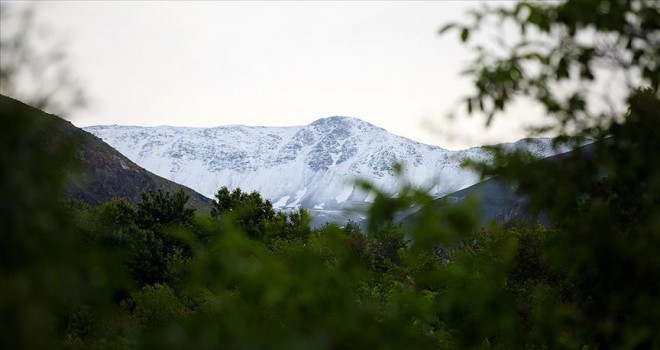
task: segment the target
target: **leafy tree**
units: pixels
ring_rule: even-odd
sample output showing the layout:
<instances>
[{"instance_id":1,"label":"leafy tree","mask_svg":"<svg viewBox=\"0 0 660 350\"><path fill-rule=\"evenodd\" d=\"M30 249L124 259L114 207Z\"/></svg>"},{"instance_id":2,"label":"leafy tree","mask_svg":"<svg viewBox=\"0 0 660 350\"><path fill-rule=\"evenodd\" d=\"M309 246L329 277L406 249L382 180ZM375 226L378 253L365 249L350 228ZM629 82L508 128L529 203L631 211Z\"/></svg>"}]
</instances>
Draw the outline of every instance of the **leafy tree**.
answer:
<instances>
[{"instance_id":1,"label":"leafy tree","mask_svg":"<svg viewBox=\"0 0 660 350\"><path fill-rule=\"evenodd\" d=\"M0 93L19 99L37 108L61 115L68 113L77 108L83 107L86 103L86 97L84 92L71 69L72 65L61 42L60 38L54 38L52 33L35 19L36 13L32 5L16 4L5 2L0 5L0 20L4 26L0 34Z\"/></svg>"},{"instance_id":2,"label":"leafy tree","mask_svg":"<svg viewBox=\"0 0 660 350\"><path fill-rule=\"evenodd\" d=\"M400 224L397 225L390 221L386 223L377 229L369 234L369 244L373 259L374 268L380 271L384 271L396 265L401 265L400 251L406 247L403 230Z\"/></svg>"},{"instance_id":3,"label":"leafy tree","mask_svg":"<svg viewBox=\"0 0 660 350\"><path fill-rule=\"evenodd\" d=\"M342 230L345 236L345 242L348 252L351 257L365 266L369 266L372 260L371 249L367 236L362 231L359 225L355 221L349 220Z\"/></svg>"},{"instance_id":4,"label":"leafy tree","mask_svg":"<svg viewBox=\"0 0 660 350\"><path fill-rule=\"evenodd\" d=\"M509 6L470 11L468 23L449 23L441 29L441 33L458 28L461 40L467 44L474 42L472 48L476 56L464 72L474 79L475 93L464 99L468 112L483 112L489 121L516 100L523 97L533 100L544 108L547 115L554 118L556 122L542 127L539 131L547 129L584 136L604 137L611 122L622 120L625 109L616 108L616 102L623 102L637 87L648 86L656 94L660 83L660 66L657 59L660 54L660 9L656 0L571 0L559 2L533 2L525 1ZM617 85L602 97L596 94L599 90L597 84ZM497 40L482 40L479 35L494 32L501 37ZM615 93L624 94L619 101ZM624 79L617 79L616 73Z\"/></svg>"},{"instance_id":5,"label":"leafy tree","mask_svg":"<svg viewBox=\"0 0 660 350\"><path fill-rule=\"evenodd\" d=\"M191 231L191 235L198 235L199 231L192 223L194 210L186 207L188 196L182 190L173 194L168 192L158 191L142 193L143 200L134 207L124 199L116 198L95 209L94 230L100 232L102 239L112 246L124 250L124 263L138 286L151 285L157 283L162 283L171 279L170 272L173 264L178 264L180 260L189 258L192 253L189 243L172 233L184 227Z\"/></svg>"},{"instance_id":6,"label":"leafy tree","mask_svg":"<svg viewBox=\"0 0 660 350\"><path fill-rule=\"evenodd\" d=\"M361 234L362 234L362 230L358 223L351 219L350 218L343 228L343 230L346 235Z\"/></svg>"},{"instance_id":7,"label":"leafy tree","mask_svg":"<svg viewBox=\"0 0 660 350\"><path fill-rule=\"evenodd\" d=\"M133 231L133 235L129 238L130 246L134 254L129 263L130 268L138 284L142 286L171 281L170 271L173 266L180 263L181 259L190 258L192 252L188 242L175 234L174 228L180 229L184 227L196 234L199 234L192 223L195 210L186 206L189 197L182 189L173 194L159 190L155 192L142 192L142 201L137 204L135 211L135 222L141 230Z\"/></svg>"},{"instance_id":8,"label":"leafy tree","mask_svg":"<svg viewBox=\"0 0 660 350\"><path fill-rule=\"evenodd\" d=\"M157 327L169 322L180 320L190 314L190 310L179 300L172 289L165 284L156 284L145 286L141 291L131 294L131 299L123 303L123 307L130 312L142 327Z\"/></svg>"},{"instance_id":9,"label":"leafy tree","mask_svg":"<svg viewBox=\"0 0 660 350\"><path fill-rule=\"evenodd\" d=\"M572 141L571 136L596 140L593 144L579 149L555 162L537 162L530 166L522 154L506 154L495 148L497 162L493 165L478 166L484 175L497 175L516 184L520 192L528 195L534 209L548 213L558 229L541 251L547 265L543 271L563 271L561 279L535 283L537 287L546 285L532 308L534 314L528 327L528 343L553 347L654 348L660 346L660 338L653 329L660 325L660 304L651 296L660 293L659 262L654 251L660 246L660 200L660 170L657 151L659 147L657 130L659 101L660 6L657 1L631 0L571 0L557 3L523 2L507 7L474 11L468 24L448 24L443 31L458 27L463 42L475 41L476 58L465 72L473 78L476 92L464 101L469 113L482 112L490 120L505 111L511 103L523 97L539 103L555 122L534 130L559 132L556 144ZM626 109L610 108L591 93L610 72L621 73L626 79L609 84L622 94ZM520 30L492 47L477 38L494 23ZM476 335L490 341L499 337L485 331ZM483 313L479 323L499 322ZM511 267L510 260L502 261L505 271ZM479 306L475 305L470 311L478 315ZM535 265L527 259L525 270ZM494 296L504 290L490 290ZM518 249L537 249L530 246L522 246ZM484 288L482 297L490 291Z\"/></svg>"},{"instance_id":10,"label":"leafy tree","mask_svg":"<svg viewBox=\"0 0 660 350\"><path fill-rule=\"evenodd\" d=\"M275 212L269 199L264 201L259 193L255 191L249 194L241 191L239 187L231 192L224 185L215 196L211 213L213 217L229 216L235 224L251 238L255 239L259 239L263 238L266 232L266 224L275 217Z\"/></svg>"},{"instance_id":11,"label":"leafy tree","mask_svg":"<svg viewBox=\"0 0 660 350\"><path fill-rule=\"evenodd\" d=\"M157 226L164 226L174 224L182 225L191 223L195 210L191 208L185 207L190 197L181 189L173 194L161 190L144 192L142 194L142 200L138 203L136 213L136 221L139 227L144 228L149 228Z\"/></svg>"},{"instance_id":12,"label":"leafy tree","mask_svg":"<svg viewBox=\"0 0 660 350\"><path fill-rule=\"evenodd\" d=\"M278 212L266 223L266 232L264 236L264 241L269 242L276 240L290 240L297 239L304 243L311 233L311 217L309 213L306 209L301 207L297 211L285 212Z\"/></svg>"}]
</instances>

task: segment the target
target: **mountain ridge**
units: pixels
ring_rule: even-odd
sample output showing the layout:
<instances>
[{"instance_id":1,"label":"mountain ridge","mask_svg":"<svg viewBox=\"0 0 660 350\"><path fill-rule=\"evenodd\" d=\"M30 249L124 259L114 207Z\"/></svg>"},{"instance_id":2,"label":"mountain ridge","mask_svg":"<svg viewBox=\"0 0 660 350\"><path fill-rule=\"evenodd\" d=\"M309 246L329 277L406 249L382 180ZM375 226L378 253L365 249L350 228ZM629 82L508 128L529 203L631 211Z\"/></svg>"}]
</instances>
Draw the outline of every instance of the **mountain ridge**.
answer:
<instances>
[{"instance_id":1,"label":"mountain ridge","mask_svg":"<svg viewBox=\"0 0 660 350\"><path fill-rule=\"evenodd\" d=\"M370 180L382 190L393 193L398 189L401 181L406 180L418 185L428 185L432 195L440 197L474 184L480 180L478 174L459 166L464 159L487 160L489 154L482 148L451 151L437 146L429 145L390 133L384 129L354 117L336 116L319 119L307 125L279 127L233 125L210 127L136 126L99 125L83 128L99 137L138 164L159 175L192 188L208 197L213 196L221 186L260 192L264 198L270 199L278 209L292 209L301 206L311 209L333 211L371 203L373 195L360 190L353 180L359 178ZM531 143L512 143L511 147L529 147L533 154L543 157L558 153L551 148L549 139L538 139ZM398 177L393 167L395 161L404 163L403 178Z\"/></svg>"},{"instance_id":2,"label":"mountain ridge","mask_svg":"<svg viewBox=\"0 0 660 350\"><path fill-rule=\"evenodd\" d=\"M40 140L38 144L30 144L29 147L37 147L44 150L55 149L69 149L73 160L71 169L67 168L62 197L78 200L94 205L102 204L115 197L121 197L132 203L140 202L142 191L156 190L175 191L182 189L190 196L190 205L200 210L210 210L211 200L189 188L170 181L144 169L92 134L78 128L69 122L55 115L47 113L10 97L0 95L0 116L3 121L10 123L22 118L29 126L30 137Z\"/></svg>"},{"instance_id":3,"label":"mountain ridge","mask_svg":"<svg viewBox=\"0 0 660 350\"><path fill-rule=\"evenodd\" d=\"M481 213L480 218L480 224L484 225L492 221L507 225L522 222L531 222L547 226L554 226L546 212L534 212L531 207L528 196L518 192L516 182L503 180L500 176L495 176L486 180L449 194L435 200L435 204L439 207L447 205L453 205L464 202L468 197L474 197L479 200ZM587 142L570 151L545 158L537 162L532 162L526 165L527 170L532 171L540 165L552 164L558 169L564 169L573 167L587 159L595 157L597 143ZM418 214L414 212L403 217L401 221L408 223L415 221ZM549 188L550 194L555 189Z\"/></svg>"}]
</instances>

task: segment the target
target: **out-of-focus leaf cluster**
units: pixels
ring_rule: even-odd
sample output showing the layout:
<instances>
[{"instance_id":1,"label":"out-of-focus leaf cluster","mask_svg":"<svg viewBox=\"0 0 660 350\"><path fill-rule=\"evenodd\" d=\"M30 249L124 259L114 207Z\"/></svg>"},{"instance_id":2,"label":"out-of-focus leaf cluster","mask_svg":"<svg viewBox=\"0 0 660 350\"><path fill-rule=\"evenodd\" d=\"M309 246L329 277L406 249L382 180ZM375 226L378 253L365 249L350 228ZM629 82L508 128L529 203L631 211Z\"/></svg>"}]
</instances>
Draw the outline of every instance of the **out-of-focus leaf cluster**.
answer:
<instances>
[{"instance_id":1,"label":"out-of-focus leaf cluster","mask_svg":"<svg viewBox=\"0 0 660 350\"><path fill-rule=\"evenodd\" d=\"M4 1L0 6L0 93L17 98L37 108L61 115L67 115L77 108L83 107L87 102L86 96L71 68L71 63L62 42L54 37L52 32L40 22L36 20L36 13L34 5L18 4Z\"/></svg>"},{"instance_id":2,"label":"out-of-focus leaf cluster","mask_svg":"<svg viewBox=\"0 0 660 350\"><path fill-rule=\"evenodd\" d=\"M439 32L443 34L455 29L464 43L469 44L476 57L463 72L473 79L475 92L464 99L468 114L481 113L485 115L488 123L497 115L502 115L509 104L522 97L529 98L543 107L547 116L553 117L553 122L546 125L533 127L533 132L556 131L594 138L602 135L613 121L620 121L624 110L617 108L618 95L622 95L621 102L638 87L647 86L657 93L660 83L660 6L656 0L571 0L556 2L521 1L511 6L486 7L469 12L468 22L446 24Z\"/></svg>"},{"instance_id":3,"label":"out-of-focus leaf cluster","mask_svg":"<svg viewBox=\"0 0 660 350\"><path fill-rule=\"evenodd\" d=\"M486 164L470 164L485 176L497 176L499 180L513 184L520 195L528 198L532 212L549 216L557 230L540 251L553 276L563 276L539 296L552 298L537 306L543 317L532 319L549 328L541 329L547 345L574 347L654 348L659 346L655 329L660 323L660 314L653 296L660 293L660 263L655 252L660 246L660 168L658 154L660 95L660 7L657 1L633 0L570 0L561 2L521 2L514 5L473 11L469 24L448 24L441 32L458 28L461 40L467 42L485 33L496 23L501 27L512 25L519 29L504 40L492 42L478 42L474 47L476 58L465 73L474 79L476 93L466 98L465 104L469 113L483 112L489 121L520 97L529 98L541 105L553 122L535 131L552 130L558 134L554 145L583 146L545 162L531 159L528 154L493 147L494 162ZM625 79L608 81L610 91L622 91L624 109L603 109L603 101L588 95L598 83L598 74L621 74ZM560 324L572 330L557 333ZM547 309L553 304L557 306L555 311Z\"/></svg>"}]
</instances>

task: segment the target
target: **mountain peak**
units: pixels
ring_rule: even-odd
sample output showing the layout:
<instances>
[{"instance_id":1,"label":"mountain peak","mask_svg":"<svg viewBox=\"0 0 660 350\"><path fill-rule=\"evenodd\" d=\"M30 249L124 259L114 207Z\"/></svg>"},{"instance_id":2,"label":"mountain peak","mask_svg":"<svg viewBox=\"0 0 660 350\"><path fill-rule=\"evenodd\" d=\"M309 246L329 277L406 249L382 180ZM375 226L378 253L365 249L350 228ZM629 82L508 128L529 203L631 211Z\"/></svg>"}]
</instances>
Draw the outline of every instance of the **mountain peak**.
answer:
<instances>
[{"instance_id":1,"label":"mountain peak","mask_svg":"<svg viewBox=\"0 0 660 350\"><path fill-rule=\"evenodd\" d=\"M346 116L331 116L329 117L321 118L313 122L312 125L317 124L329 124L327 123L333 124L351 122L363 122L363 121L357 118Z\"/></svg>"},{"instance_id":2,"label":"mountain peak","mask_svg":"<svg viewBox=\"0 0 660 350\"><path fill-rule=\"evenodd\" d=\"M429 193L435 196L441 196L476 183L479 179L477 174L460 166L464 158L486 159L488 155L481 149L451 152L438 147L423 144L389 133L383 129L357 118L342 116L333 116L317 120L307 126L291 127L256 127L175 129L105 128L91 127L87 129L115 147L132 160L162 176L189 186L210 197L222 186L258 191L278 208L293 208L299 206L332 211L373 201L372 195L361 190L354 182L355 177L371 179L383 191L396 192L401 179L392 168L393 161L404 163L404 179L412 183L432 187Z\"/></svg>"},{"instance_id":3,"label":"mountain peak","mask_svg":"<svg viewBox=\"0 0 660 350\"><path fill-rule=\"evenodd\" d=\"M385 130L365 121L358 118L346 116L332 116L330 117L321 118L311 123L310 126L317 129L327 129L339 127L350 128L356 128L362 130L374 129L377 130Z\"/></svg>"}]
</instances>

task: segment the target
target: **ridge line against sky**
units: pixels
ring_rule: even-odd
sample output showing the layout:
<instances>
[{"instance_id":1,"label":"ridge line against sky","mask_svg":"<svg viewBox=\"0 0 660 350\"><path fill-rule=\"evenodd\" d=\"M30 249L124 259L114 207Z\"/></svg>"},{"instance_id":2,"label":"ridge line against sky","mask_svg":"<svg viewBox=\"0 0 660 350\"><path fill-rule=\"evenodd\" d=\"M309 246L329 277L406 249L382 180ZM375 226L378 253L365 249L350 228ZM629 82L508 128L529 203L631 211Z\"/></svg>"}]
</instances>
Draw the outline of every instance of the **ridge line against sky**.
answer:
<instances>
[{"instance_id":1,"label":"ridge line against sky","mask_svg":"<svg viewBox=\"0 0 660 350\"><path fill-rule=\"evenodd\" d=\"M471 56L455 36L438 36L438 29L447 22L461 20L465 12L481 3L458 1L424 2L156 2L71 2L51 1L35 3L37 18L56 36L64 39L71 64L91 102L87 108L74 112L69 119L77 126L106 124L159 125L206 127L234 124L257 126L305 125L321 118L337 115L356 117L409 139L450 149L460 149L484 144L515 141L526 136L521 122L538 113L527 106L512 109L505 118L497 119L487 131L483 119L477 117L448 120L446 116L471 89L470 81L459 74Z\"/></svg>"}]
</instances>

